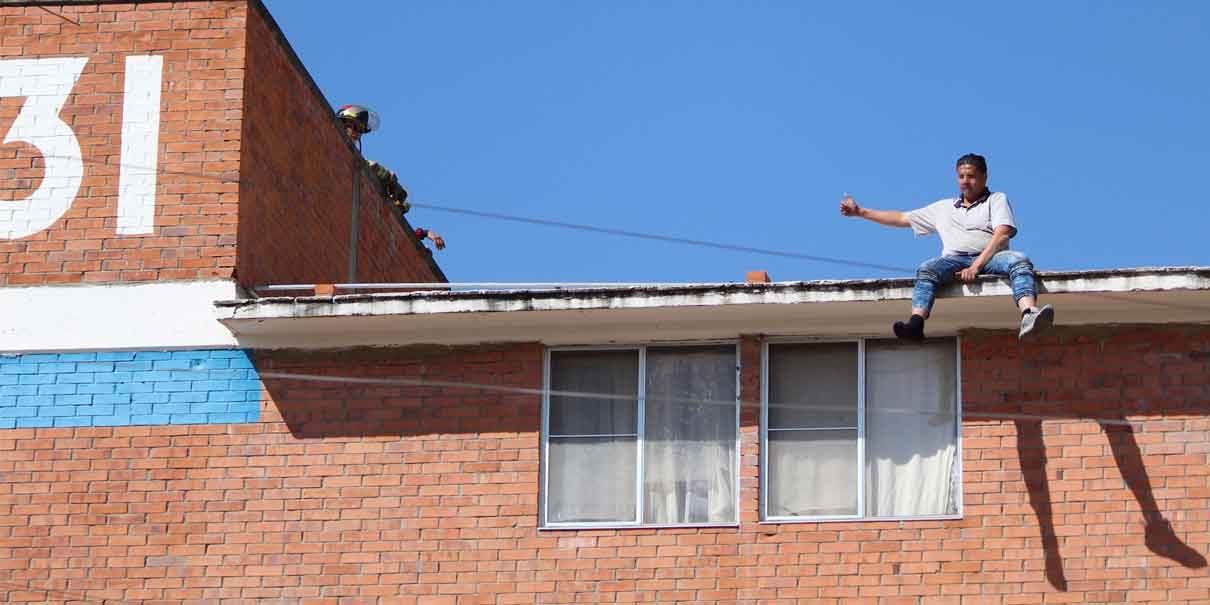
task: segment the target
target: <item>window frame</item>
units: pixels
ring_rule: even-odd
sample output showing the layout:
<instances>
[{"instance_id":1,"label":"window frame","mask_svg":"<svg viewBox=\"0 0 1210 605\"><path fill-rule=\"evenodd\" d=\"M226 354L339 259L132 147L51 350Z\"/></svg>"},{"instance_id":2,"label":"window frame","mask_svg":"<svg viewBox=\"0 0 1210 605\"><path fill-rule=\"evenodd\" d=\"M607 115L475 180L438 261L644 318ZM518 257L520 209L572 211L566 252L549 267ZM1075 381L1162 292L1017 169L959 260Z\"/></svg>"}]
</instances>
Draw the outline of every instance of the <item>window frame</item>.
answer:
<instances>
[{"instance_id":1,"label":"window frame","mask_svg":"<svg viewBox=\"0 0 1210 605\"><path fill-rule=\"evenodd\" d=\"M956 514L908 516L869 516L865 514L865 479L866 361L866 341L886 339L879 337L823 338L795 337L765 338L761 344L760 458L759 523L764 524L869 521L921 521L962 519L964 515L963 501L962 399L961 335L944 336L953 339L955 355L955 470L950 484L956 501ZM858 511L856 515L773 516L768 515L769 451L769 373L770 345L789 344L832 344L836 343L857 343L858 361L857 454L857 487Z\"/></svg>"},{"instance_id":2,"label":"window frame","mask_svg":"<svg viewBox=\"0 0 1210 605\"><path fill-rule=\"evenodd\" d=\"M631 529L721 527L739 527L742 514L741 503L741 435L740 431L742 368L741 343L736 340L720 340L651 342L631 344L550 346L545 348L543 358L543 389L541 414L539 530L600 529ZM647 369L647 348L708 347L728 346L734 346L735 374L735 462L733 470L735 502L735 521L711 523L661 524L642 523L645 513L643 483L645 476L644 448L645 444L645 416ZM638 373L636 459L636 513L634 521L578 522L565 522L553 523L549 521L549 467L551 370L552 354L563 351L636 351L638 355Z\"/></svg>"}]
</instances>

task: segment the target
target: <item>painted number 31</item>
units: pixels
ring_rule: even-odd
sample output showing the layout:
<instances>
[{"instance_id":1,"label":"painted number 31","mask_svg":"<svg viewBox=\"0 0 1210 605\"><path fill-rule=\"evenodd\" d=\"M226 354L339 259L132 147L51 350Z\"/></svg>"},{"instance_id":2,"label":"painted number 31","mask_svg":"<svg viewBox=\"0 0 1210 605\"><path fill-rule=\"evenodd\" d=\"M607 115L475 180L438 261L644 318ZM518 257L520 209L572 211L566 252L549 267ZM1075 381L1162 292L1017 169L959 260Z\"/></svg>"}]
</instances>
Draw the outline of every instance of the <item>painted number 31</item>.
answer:
<instances>
[{"instance_id":1,"label":"painted number 31","mask_svg":"<svg viewBox=\"0 0 1210 605\"><path fill-rule=\"evenodd\" d=\"M83 159L79 141L71 127L59 116L87 62L88 58L44 58L0 61L0 97L25 97L25 102L1 143L26 143L36 148L44 159L44 175L39 187L23 200L0 202L0 239L16 239L37 233L49 227L67 212L78 194L83 177ZM130 56L126 58L123 102L116 232L121 236L151 233L154 226L154 216L162 70L162 56Z\"/></svg>"}]
</instances>

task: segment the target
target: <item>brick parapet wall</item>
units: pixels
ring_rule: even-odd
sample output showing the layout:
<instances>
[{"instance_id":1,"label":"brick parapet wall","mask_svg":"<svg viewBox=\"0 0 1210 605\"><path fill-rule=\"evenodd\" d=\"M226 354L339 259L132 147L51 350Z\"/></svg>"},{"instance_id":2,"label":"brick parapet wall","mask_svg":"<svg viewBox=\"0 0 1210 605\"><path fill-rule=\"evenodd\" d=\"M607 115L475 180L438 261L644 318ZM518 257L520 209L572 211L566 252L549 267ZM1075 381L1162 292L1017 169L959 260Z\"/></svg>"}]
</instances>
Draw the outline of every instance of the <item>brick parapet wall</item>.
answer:
<instances>
[{"instance_id":1,"label":"brick parapet wall","mask_svg":"<svg viewBox=\"0 0 1210 605\"><path fill-rule=\"evenodd\" d=\"M240 219L239 281L244 285L338 283L352 280L377 283L446 281L427 250L385 198L361 158L337 124L333 111L260 3L251 4L248 27L248 78L245 89L247 114L253 118L244 121ZM360 179L357 238L353 242L354 179ZM351 277L348 258L356 250L357 269Z\"/></svg>"},{"instance_id":2,"label":"brick parapet wall","mask_svg":"<svg viewBox=\"0 0 1210 605\"><path fill-rule=\"evenodd\" d=\"M422 347L331 352L260 352L253 359L266 383L260 424L0 430L0 569L11 601L56 602L116 599L172 602L445 603L684 602L991 604L1157 602L1210 602L1205 554L1210 550L1210 418L1210 328L1203 326L1060 329L1041 343L1022 347L1008 332L971 332L962 337L964 519L927 521L760 524L755 517L759 470L758 409L741 410L741 522L738 528L539 531L539 396L451 387L313 382L265 376L269 372L391 378L541 388L543 348L537 344L472 347ZM759 392L759 339L741 341L743 399ZM1042 413L1047 422L977 419L979 413ZM1098 426L1092 415L1135 419L1134 431Z\"/></svg>"}]
</instances>

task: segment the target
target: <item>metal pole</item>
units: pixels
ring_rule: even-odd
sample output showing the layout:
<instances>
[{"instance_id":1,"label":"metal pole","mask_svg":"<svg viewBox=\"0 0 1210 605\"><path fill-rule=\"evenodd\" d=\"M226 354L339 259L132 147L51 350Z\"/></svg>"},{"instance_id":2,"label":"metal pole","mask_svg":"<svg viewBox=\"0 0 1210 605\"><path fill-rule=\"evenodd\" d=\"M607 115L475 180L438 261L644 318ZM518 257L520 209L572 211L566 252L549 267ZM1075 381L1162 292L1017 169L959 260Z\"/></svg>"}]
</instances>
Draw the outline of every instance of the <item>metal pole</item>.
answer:
<instances>
[{"instance_id":1,"label":"metal pole","mask_svg":"<svg viewBox=\"0 0 1210 605\"><path fill-rule=\"evenodd\" d=\"M353 159L352 182L352 204L351 229L349 241L348 282L356 282L358 241L359 233L360 211L360 195L362 168L362 158L356 155Z\"/></svg>"}]
</instances>

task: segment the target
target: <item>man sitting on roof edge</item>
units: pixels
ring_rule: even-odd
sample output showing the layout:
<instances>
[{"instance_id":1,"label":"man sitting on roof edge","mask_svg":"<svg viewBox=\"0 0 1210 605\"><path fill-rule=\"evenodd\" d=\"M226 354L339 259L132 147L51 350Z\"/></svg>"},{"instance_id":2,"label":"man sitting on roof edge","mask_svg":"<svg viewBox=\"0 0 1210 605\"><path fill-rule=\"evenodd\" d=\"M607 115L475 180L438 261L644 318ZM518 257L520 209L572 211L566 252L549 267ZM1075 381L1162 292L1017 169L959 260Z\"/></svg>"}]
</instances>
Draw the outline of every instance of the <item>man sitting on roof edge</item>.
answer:
<instances>
[{"instance_id":1,"label":"man sitting on roof edge","mask_svg":"<svg viewBox=\"0 0 1210 605\"><path fill-rule=\"evenodd\" d=\"M877 210L862 207L847 193L841 200L840 211L843 216L856 216L891 227L911 227L917 235L938 234L943 242L942 255L925 261L918 267L913 295L911 316L907 322L898 321L893 324L894 334L901 339L917 341L924 339L924 324L932 309L937 288L956 279L969 283L982 274L1008 276L1014 300L1022 313L1019 334L1020 339L1040 333L1053 324L1054 312L1050 305L1036 307L1037 292L1033 265L1025 254L1008 249L1010 240L1017 232L1010 202L1004 193L987 189L987 166L985 158L976 154L967 154L958 159L956 166L960 197L941 200L910 212Z\"/></svg>"}]
</instances>

